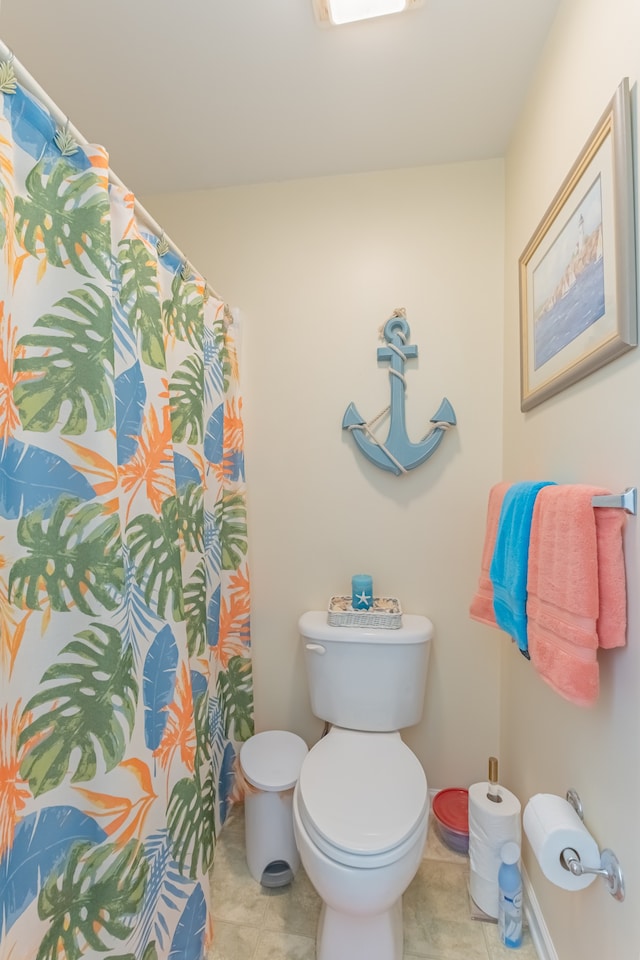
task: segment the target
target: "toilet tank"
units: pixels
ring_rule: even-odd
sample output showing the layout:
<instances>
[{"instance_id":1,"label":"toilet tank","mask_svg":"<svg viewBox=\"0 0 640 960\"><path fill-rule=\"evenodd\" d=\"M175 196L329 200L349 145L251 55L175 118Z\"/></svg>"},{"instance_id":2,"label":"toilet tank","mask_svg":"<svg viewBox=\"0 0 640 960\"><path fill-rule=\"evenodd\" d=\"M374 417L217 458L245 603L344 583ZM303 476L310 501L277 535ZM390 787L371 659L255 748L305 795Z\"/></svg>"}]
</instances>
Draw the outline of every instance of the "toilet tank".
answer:
<instances>
[{"instance_id":1,"label":"toilet tank","mask_svg":"<svg viewBox=\"0 0 640 960\"><path fill-rule=\"evenodd\" d=\"M396 629L378 629L334 626L328 625L326 612L310 611L299 618L299 632L302 640L313 715L341 727L366 731L394 731L417 724L422 716L429 655L433 629L431 621L424 616L403 614L401 627Z\"/></svg>"}]
</instances>

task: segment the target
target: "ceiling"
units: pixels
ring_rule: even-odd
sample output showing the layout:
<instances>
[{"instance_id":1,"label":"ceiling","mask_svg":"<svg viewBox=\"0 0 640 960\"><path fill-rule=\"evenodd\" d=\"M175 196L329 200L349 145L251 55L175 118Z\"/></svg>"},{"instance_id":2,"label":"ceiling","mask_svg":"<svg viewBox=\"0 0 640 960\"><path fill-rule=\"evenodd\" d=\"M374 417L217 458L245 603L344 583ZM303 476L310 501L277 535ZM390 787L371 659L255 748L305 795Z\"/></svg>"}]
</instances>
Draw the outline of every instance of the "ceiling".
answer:
<instances>
[{"instance_id":1,"label":"ceiling","mask_svg":"<svg viewBox=\"0 0 640 960\"><path fill-rule=\"evenodd\" d=\"M336 28L318 27L309 0L108 0L0 0L0 38L88 140L101 143L109 150L113 171L138 195L403 167L502 157L560 0L429 0L409 13Z\"/></svg>"}]
</instances>

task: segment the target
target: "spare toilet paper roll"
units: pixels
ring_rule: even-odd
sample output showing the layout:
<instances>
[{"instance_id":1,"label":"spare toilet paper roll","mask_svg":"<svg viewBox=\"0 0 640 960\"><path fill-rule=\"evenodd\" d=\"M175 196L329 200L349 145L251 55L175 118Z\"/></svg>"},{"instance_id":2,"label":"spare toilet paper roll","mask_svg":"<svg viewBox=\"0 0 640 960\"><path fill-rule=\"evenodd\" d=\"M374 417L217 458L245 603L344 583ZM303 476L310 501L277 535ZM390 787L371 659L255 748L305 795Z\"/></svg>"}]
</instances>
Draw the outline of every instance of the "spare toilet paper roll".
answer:
<instances>
[{"instance_id":1,"label":"spare toilet paper roll","mask_svg":"<svg viewBox=\"0 0 640 960\"><path fill-rule=\"evenodd\" d=\"M524 829L534 854L545 876L552 882L563 889L576 891L587 887L596 877L592 874L575 876L562 864L561 855L564 849L571 848L577 852L583 865L593 867L600 866L600 852L597 844L574 809L568 801L558 796L549 794L539 794L532 797L526 805L523 818Z\"/></svg>"},{"instance_id":2,"label":"spare toilet paper roll","mask_svg":"<svg viewBox=\"0 0 640 960\"><path fill-rule=\"evenodd\" d=\"M521 844L521 804L517 797L501 785L496 788L502 799L498 804L488 798L489 783L485 781L471 785L469 789L469 847L470 869L470 894L477 906L490 917L498 918L498 873L501 861L500 852L505 842L512 841Z\"/></svg>"}]
</instances>

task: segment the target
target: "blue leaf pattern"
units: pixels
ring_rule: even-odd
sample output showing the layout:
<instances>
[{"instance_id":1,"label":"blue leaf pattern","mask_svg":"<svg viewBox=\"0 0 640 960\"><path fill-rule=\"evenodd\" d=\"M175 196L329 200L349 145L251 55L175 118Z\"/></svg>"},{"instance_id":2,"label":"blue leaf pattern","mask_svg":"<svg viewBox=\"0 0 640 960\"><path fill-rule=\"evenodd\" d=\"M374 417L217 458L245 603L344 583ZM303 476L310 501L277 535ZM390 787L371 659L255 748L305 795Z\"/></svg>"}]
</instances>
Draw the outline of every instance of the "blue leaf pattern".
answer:
<instances>
[{"instance_id":1,"label":"blue leaf pattern","mask_svg":"<svg viewBox=\"0 0 640 960\"><path fill-rule=\"evenodd\" d=\"M220 404L212 413L207 424L204 440L204 451L206 459L211 463L221 463L223 459L223 433L224 411L224 404Z\"/></svg>"},{"instance_id":2,"label":"blue leaf pattern","mask_svg":"<svg viewBox=\"0 0 640 960\"><path fill-rule=\"evenodd\" d=\"M66 493L85 501L95 499L95 491L82 474L76 470L60 456L35 446L25 444L15 439L9 439L7 443L0 442L0 517L13 520L38 508L42 510L44 517L48 517L60 495Z\"/></svg>"},{"instance_id":3,"label":"blue leaf pattern","mask_svg":"<svg viewBox=\"0 0 640 960\"><path fill-rule=\"evenodd\" d=\"M145 660L143 680L143 695L145 714L145 741L150 750L156 750L160 744L167 721L166 709L173 699L174 694L178 661L178 650L174 634L168 624L157 635L150 648Z\"/></svg>"},{"instance_id":4,"label":"blue leaf pattern","mask_svg":"<svg viewBox=\"0 0 640 960\"><path fill-rule=\"evenodd\" d=\"M198 883L189 899L176 928L172 942L169 960L201 960L202 956L206 918L206 904L202 887Z\"/></svg>"},{"instance_id":5,"label":"blue leaf pattern","mask_svg":"<svg viewBox=\"0 0 640 960\"><path fill-rule=\"evenodd\" d=\"M151 641L161 629L162 621L148 605L145 600L143 592L138 583L135 575L136 571L130 560L128 548L123 544L123 554L125 570L125 583L121 606L113 613L114 625L118 628L124 645L132 647L137 660L139 659L141 640Z\"/></svg>"},{"instance_id":6,"label":"blue leaf pattern","mask_svg":"<svg viewBox=\"0 0 640 960\"><path fill-rule=\"evenodd\" d=\"M244 480L244 453L241 451L233 451L227 458L224 465L228 465L228 471L229 479L233 481Z\"/></svg>"},{"instance_id":7,"label":"blue leaf pattern","mask_svg":"<svg viewBox=\"0 0 640 960\"><path fill-rule=\"evenodd\" d=\"M207 618L206 625L207 641L209 646L213 647L217 646L219 639L219 620L221 596L221 589L219 585L212 595L207 608Z\"/></svg>"},{"instance_id":8,"label":"blue leaf pattern","mask_svg":"<svg viewBox=\"0 0 640 960\"><path fill-rule=\"evenodd\" d=\"M181 493L188 484L193 483L200 485L201 479L198 469L192 460L182 454L174 453L174 469L177 491Z\"/></svg>"},{"instance_id":9,"label":"blue leaf pattern","mask_svg":"<svg viewBox=\"0 0 640 960\"><path fill-rule=\"evenodd\" d=\"M196 670L191 670L191 680L192 696L194 700L203 693L207 692L208 688L208 682L206 676L202 673Z\"/></svg>"},{"instance_id":10,"label":"blue leaf pattern","mask_svg":"<svg viewBox=\"0 0 640 960\"><path fill-rule=\"evenodd\" d=\"M142 428L144 410L147 394L142 374L140 362L136 361L130 368L118 376L115 381L117 437L118 465L124 464L129 461L136 452Z\"/></svg>"},{"instance_id":11,"label":"blue leaf pattern","mask_svg":"<svg viewBox=\"0 0 640 960\"><path fill-rule=\"evenodd\" d=\"M235 777L234 762L236 757L236 753L231 743L227 743L224 752L218 780L218 796L220 819L221 825L225 822L230 806L229 799L232 792L235 781Z\"/></svg>"},{"instance_id":12,"label":"blue leaf pattern","mask_svg":"<svg viewBox=\"0 0 640 960\"><path fill-rule=\"evenodd\" d=\"M143 905L134 941L136 952L142 955L149 942L154 938L163 949L169 930L164 914L170 914L182 909L194 883L183 876L171 855L168 832L164 830L150 836L144 844L145 856L149 864L149 876Z\"/></svg>"},{"instance_id":13,"label":"blue leaf pattern","mask_svg":"<svg viewBox=\"0 0 640 960\"><path fill-rule=\"evenodd\" d=\"M53 806L25 817L17 826L12 847L0 864L0 934L6 932L36 897L41 884L58 865L62 863L73 844L79 840L89 840L97 844L106 838L105 832L93 819L71 806Z\"/></svg>"}]
</instances>

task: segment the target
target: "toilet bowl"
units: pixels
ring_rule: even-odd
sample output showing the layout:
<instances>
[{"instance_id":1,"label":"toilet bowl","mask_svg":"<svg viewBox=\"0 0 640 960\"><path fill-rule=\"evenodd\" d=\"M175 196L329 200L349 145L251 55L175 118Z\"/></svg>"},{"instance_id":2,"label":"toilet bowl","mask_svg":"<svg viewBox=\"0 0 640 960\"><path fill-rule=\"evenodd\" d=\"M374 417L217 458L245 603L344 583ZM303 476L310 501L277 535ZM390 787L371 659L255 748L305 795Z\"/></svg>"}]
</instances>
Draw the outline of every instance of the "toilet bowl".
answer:
<instances>
[{"instance_id":1,"label":"toilet bowl","mask_svg":"<svg viewBox=\"0 0 640 960\"><path fill-rule=\"evenodd\" d=\"M403 944L401 896L417 872L426 839L429 808L427 782L421 764L401 739L399 732L372 733L334 727L312 749L303 761L293 800L294 833L302 863L323 904L317 935L317 960L402 960Z\"/></svg>"},{"instance_id":2,"label":"toilet bowl","mask_svg":"<svg viewBox=\"0 0 640 960\"><path fill-rule=\"evenodd\" d=\"M418 723L422 715L433 626L425 616L403 614L401 627L386 628L328 624L326 612L309 611L300 616L299 625L313 714L331 726L328 733L304 757L293 797L293 830L301 861L310 880L323 901L316 942L316 960L403 960L402 895L417 872L426 840L429 809L427 783L421 763L401 739L400 730Z\"/></svg>"}]
</instances>

